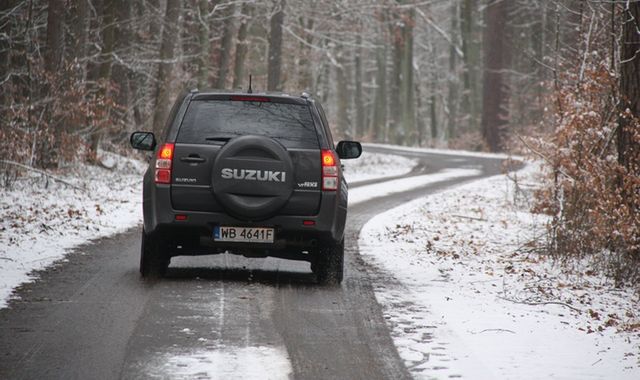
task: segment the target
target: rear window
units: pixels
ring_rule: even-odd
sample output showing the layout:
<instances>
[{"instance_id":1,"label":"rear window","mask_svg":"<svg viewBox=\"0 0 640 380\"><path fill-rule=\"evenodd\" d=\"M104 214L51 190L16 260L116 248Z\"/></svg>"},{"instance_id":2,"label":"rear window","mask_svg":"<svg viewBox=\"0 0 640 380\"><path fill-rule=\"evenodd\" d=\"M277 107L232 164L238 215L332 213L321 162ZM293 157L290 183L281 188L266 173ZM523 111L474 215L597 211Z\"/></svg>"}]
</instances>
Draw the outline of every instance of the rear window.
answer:
<instances>
[{"instance_id":1,"label":"rear window","mask_svg":"<svg viewBox=\"0 0 640 380\"><path fill-rule=\"evenodd\" d=\"M268 102L235 101L223 100L197 100L191 102L185 116L177 138L178 143L219 145L234 137L251 134L269 137L278 141L288 148L317 149L319 145L312 117L308 105Z\"/></svg>"}]
</instances>

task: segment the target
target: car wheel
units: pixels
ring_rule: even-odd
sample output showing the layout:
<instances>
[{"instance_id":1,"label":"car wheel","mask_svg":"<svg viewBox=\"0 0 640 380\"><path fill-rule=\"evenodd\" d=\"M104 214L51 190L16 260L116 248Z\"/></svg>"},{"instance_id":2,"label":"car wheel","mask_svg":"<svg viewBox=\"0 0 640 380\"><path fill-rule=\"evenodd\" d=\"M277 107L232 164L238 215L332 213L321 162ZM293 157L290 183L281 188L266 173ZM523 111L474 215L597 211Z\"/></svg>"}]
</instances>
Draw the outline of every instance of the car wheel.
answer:
<instances>
[{"instance_id":1,"label":"car wheel","mask_svg":"<svg viewBox=\"0 0 640 380\"><path fill-rule=\"evenodd\" d=\"M338 243L331 243L328 245L319 249L312 269L316 275L319 284L324 285L339 285L343 279L344 255L344 240Z\"/></svg>"},{"instance_id":2,"label":"car wheel","mask_svg":"<svg viewBox=\"0 0 640 380\"><path fill-rule=\"evenodd\" d=\"M140 270L141 276L144 278L160 278L166 273L170 260L164 249L163 250L164 244L158 238L151 235L147 235L143 230L142 234L141 245Z\"/></svg>"}]
</instances>

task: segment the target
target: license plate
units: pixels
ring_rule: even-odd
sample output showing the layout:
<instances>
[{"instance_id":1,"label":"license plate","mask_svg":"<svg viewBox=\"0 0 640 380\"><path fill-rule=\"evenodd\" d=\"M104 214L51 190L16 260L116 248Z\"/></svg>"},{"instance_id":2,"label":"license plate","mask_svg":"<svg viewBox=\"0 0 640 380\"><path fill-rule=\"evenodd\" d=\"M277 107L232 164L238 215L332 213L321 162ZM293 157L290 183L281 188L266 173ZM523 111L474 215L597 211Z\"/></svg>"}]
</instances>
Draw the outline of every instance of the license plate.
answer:
<instances>
[{"instance_id":1,"label":"license plate","mask_svg":"<svg viewBox=\"0 0 640 380\"><path fill-rule=\"evenodd\" d=\"M238 242L261 243L274 243L274 228L256 227L242 227L216 226L214 229L213 237L215 241L228 242Z\"/></svg>"}]
</instances>

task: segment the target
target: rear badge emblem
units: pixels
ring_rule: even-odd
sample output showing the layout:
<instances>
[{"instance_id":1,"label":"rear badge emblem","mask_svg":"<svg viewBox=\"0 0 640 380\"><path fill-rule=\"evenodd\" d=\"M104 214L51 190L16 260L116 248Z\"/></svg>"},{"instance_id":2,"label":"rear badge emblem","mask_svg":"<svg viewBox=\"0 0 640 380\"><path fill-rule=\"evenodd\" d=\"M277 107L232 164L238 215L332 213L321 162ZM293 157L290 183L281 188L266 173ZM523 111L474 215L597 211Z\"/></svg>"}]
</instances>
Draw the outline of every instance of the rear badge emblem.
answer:
<instances>
[{"instance_id":1,"label":"rear badge emblem","mask_svg":"<svg viewBox=\"0 0 640 380\"><path fill-rule=\"evenodd\" d=\"M221 171L221 177L224 179L233 179L254 181L271 182L285 182L286 172L280 171L268 171L262 170L244 169L240 169L222 168Z\"/></svg>"},{"instance_id":2,"label":"rear badge emblem","mask_svg":"<svg viewBox=\"0 0 640 380\"><path fill-rule=\"evenodd\" d=\"M188 178L176 177L175 180L175 182L188 183L196 183L197 181L197 179L195 178Z\"/></svg>"},{"instance_id":3,"label":"rear badge emblem","mask_svg":"<svg viewBox=\"0 0 640 380\"><path fill-rule=\"evenodd\" d=\"M298 183L298 187L301 188L317 188L318 186L318 182L314 182L308 181L306 182Z\"/></svg>"}]
</instances>

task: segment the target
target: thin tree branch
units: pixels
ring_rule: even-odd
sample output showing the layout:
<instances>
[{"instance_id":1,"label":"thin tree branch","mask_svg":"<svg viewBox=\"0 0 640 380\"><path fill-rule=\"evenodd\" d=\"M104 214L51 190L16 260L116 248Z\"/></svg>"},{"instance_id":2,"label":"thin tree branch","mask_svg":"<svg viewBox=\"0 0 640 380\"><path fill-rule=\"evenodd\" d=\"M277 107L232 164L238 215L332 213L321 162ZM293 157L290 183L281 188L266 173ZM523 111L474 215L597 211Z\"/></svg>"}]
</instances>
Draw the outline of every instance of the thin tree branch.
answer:
<instances>
[{"instance_id":1,"label":"thin tree branch","mask_svg":"<svg viewBox=\"0 0 640 380\"><path fill-rule=\"evenodd\" d=\"M0 160L0 163L2 163L10 165L15 166L34 172L52 179L63 184L79 191L86 192L86 189L77 186L60 178L46 172L14 161L6 160Z\"/></svg>"}]
</instances>

